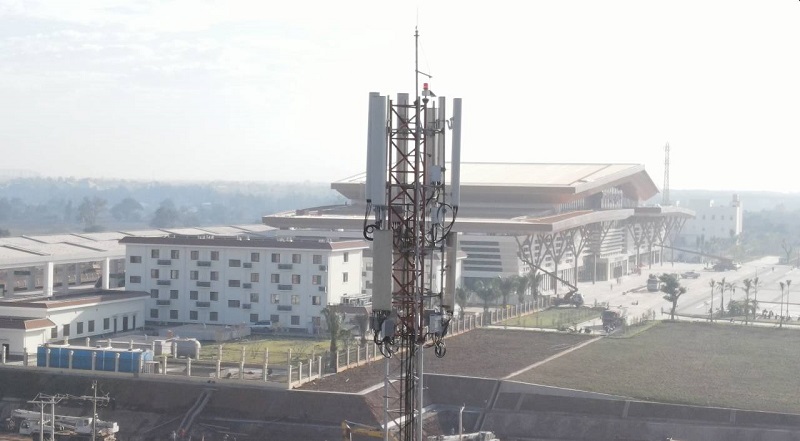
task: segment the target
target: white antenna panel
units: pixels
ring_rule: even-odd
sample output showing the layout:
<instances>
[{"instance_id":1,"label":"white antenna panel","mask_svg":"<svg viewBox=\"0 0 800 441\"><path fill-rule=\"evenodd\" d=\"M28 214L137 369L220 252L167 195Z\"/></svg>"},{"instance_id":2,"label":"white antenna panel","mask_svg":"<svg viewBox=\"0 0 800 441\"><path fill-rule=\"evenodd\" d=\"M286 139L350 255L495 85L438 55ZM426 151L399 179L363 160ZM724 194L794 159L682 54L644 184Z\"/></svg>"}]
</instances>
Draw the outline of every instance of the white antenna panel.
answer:
<instances>
[{"instance_id":1,"label":"white antenna panel","mask_svg":"<svg viewBox=\"0 0 800 441\"><path fill-rule=\"evenodd\" d=\"M387 157L386 114L386 97L381 95L377 92L371 92L369 96L368 131L368 139L366 185L366 200L376 206L386 206Z\"/></svg>"}]
</instances>

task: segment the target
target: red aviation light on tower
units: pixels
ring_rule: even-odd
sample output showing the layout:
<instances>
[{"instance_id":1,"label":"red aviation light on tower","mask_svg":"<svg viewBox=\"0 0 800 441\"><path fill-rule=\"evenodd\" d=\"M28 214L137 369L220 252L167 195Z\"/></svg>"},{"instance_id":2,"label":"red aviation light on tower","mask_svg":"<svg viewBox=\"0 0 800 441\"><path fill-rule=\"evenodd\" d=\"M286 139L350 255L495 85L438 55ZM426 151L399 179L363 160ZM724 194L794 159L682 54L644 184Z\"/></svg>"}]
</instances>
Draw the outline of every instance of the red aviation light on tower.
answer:
<instances>
[{"instance_id":1,"label":"red aviation light on tower","mask_svg":"<svg viewBox=\"0 0 800 441\"><path fill-rule=\"evenodd\" d=\"M427 83L423 83L423 87L422 94L420 94L424 97L435 97L436 95L430 90L429 89L429 84Z\"/></svg>"}]
</instances>

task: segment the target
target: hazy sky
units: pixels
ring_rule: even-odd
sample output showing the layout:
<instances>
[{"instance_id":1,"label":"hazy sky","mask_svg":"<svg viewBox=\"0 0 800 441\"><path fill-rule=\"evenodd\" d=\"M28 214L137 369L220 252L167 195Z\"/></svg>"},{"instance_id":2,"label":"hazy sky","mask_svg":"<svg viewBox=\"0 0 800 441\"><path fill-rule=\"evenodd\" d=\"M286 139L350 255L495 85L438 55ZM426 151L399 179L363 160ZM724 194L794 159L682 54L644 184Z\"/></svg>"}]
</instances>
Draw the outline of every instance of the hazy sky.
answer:
<instances>
[{"instance_id":1,"label":"hazy sky","mask_svg":"<svg viewBox=\"0 0 800 441\"><path fill-rule=\"evenodd\" d=\"M800 2L791 0L753 1L428 1L424 2L346 1L162 1L0 0L0 168L28 169L50 176L152 179L276 180L329 182L362 172L365 168L368 92L414 92L414 26L420 27L420 70L432 74L431 87L438 95L464 99L463 160L497 162L642 162L659 188L663 182L664 144L671 144L671 188L799 191L800 119Z\"/></svg>"}]
</instances>

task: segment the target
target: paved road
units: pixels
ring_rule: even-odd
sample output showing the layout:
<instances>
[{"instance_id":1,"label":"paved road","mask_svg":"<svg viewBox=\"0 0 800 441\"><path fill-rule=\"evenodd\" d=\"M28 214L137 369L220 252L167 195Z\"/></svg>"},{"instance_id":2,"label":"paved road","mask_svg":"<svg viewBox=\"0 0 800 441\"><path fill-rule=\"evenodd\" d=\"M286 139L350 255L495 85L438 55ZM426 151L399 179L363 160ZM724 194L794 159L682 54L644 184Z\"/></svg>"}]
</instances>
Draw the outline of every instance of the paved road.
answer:
<instances>
[{"instance_id":1,"label":"paved road","mask_svg":"<svg viewBox=\"0 0 800 441\"><path fill-rule=\"evenodd\" d=\"M757 295L759 312L763 309L771 310L778 315L780 311L781 290L778 282L795 279L795 285L789 291L788 309L794 325L800 315L800 270L786 265L777 265L778 257L770 256L743 264L739 270L719 272L708 270L702 264L680 263L665 263L642 268L642 274L625 276L618 282L579 283L578 287L584 298L587 305L606 303L611 306L625 309L629 318L638 317L655 312L656 318L663 318L670 312L671 304L663 299L663 292L647 292L646 281L649 274L676 273L680 274L687 271L694 271L700 273L700 277L696 279L680 279L681 285L687 288L687 293L680 298L677 310L678 314L703 316L708 314L711 297L710 281L720 282L724 278L727 283L734 283L737 287L734 293L726 290L724 298L726 308L730 299L742 300L746 297L742 281L747 278L759 277L759 287L757 293L751 290L751 299ZM714 309L719 310L720 295L717 288L714 294ZM600 323L588 322L581 326L597 325Z\"/></svg>"}]
</instances>

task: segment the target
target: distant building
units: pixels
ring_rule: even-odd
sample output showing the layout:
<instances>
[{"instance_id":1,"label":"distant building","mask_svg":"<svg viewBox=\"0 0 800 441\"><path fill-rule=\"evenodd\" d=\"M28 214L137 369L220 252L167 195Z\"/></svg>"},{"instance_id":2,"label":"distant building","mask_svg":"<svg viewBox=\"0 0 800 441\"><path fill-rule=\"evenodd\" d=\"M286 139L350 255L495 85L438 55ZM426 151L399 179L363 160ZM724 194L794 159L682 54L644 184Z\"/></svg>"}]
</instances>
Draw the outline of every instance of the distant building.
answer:
<instances>
[{"instance_id":1,"label":"distant building","mask_svg":"<svg viewBox=\"0 0 800 441\"><path fill-rule=\"evenodd\" d=\"M109 334L141 328L144 324L144 318L146 293L105 290L92 290L55 296L3 297L0 301L0 343L7 354L12 356L34 353L37 347L44 343Z\"/></svg>"},{"instance_id":2,"label":"distant building","mask_svg":"<svg viewBox=\"0 0 800 441\"><path fill-rule=\"evenodd\" d=\"M716 239L730 240L735 239L742 233L743 210L738 195L734 194L729 205L720 205L709 199L697 200L691 200L685 205L696 213L695 218L687 220L681 234L682 244L696 249L703 248L707 243Z\"/></svg>"},{"instance_id":3,"label":"distant building","mask_svg":"<svg viewBox=\"0 0 800 441\"><path fill-rule=\"evenodd\" d=\"M362 289L362 251L368 247L364 240L323 240L292 238L268 238L245 240L238 238L220 238L206 236L126 237L119 241L126 246L126 289L149 292L150 297L147 303L147 321L160 324L197 323L228 325L251 324L269 319L276 326L292 332L319 333L324 328L323 308L345 302L348 297L361 295Z\"/></svg>"}]
</instances>

